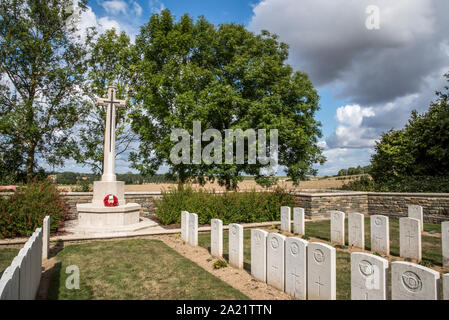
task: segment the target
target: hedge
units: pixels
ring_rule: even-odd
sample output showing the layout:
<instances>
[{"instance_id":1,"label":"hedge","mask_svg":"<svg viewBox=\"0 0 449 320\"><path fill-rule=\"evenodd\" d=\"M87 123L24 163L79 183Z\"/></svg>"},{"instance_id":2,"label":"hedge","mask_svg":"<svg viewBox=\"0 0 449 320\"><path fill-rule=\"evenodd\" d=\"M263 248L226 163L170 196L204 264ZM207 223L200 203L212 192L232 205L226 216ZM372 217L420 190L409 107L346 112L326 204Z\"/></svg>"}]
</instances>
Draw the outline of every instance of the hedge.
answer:
<instances>
[{"instance_id":1,"label":"hedge","mask_svg":"<svg viewBox=\"0 0 449 320\"><path fill-rule=\"evenodd\" d=\"M31 236L35 229L42 226L44 217L50 215L50 232L55 233L60 228L64 226L64 222L68 217L68 206L60 197L57 187L49 179L38 181L34 181L26 185L21 185L18 189L12 196L0 198L0 238Z\"/></svg>"},{"instance_id":2,"label":"hedge","mask_svg":"<svg viewBox=\"0 0 449 320\"><path fill-rule=\"evenodd\" d=\"M360 191L394 192L414 192L418 193L420 192L435 193L449 193L449 177L441 176L411 176L391 178L388 180L381 183L378 183L366 176L362 176L361 178L351 182L342 186L341 189L345 190Z\"/></svg>"},{"instance_id":3,"label":"hedge","mask_svg":"<svg viewBox=\"0 0 449 320\"><path fill-rule=\"evenodd\" d=\"M195 190L188 186L182 189L174 189L170 191L163 191L162 199L156 201L156 214L159 221L165 225L176 223L180 223L181 217L181 211L186 211L198 214L198 224L210 224L210 220L214 218L218 218L222 220L224 224L235 223L246 223L255 222L276 221L280 220L280 206L294 206L294 197L282 188L277 188L270 192L259 192L255 191L216 193L209 192L202 189Z\"/></svg>"}]
</instances>

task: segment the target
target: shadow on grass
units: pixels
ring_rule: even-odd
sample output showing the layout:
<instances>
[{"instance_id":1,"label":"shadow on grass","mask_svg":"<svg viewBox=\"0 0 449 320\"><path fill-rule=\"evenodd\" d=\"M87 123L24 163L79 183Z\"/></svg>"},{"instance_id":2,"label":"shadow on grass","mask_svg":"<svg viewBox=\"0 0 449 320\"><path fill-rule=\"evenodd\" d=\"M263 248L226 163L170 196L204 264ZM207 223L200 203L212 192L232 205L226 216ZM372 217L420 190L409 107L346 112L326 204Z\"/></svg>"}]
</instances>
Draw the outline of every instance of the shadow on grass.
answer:
<instances>
[{"instance_id":1,"label":"shadow on grass","mask_svg":"<svg viewBox=\"0 0 449 320\"><path fill-rule=\"evenodd\" d=\"M49 259L55 257L64 247L64 242L62 240L58 240L54 246L49 249L48 256Z\"/></svg>"},{"instance_id":2,"label":"shadow on grass","mask_svg":"<svg viewBox=\"0 0 449 320\"><path fill-rule=\"evenodd\" d=\"M46 270L42 276L43 278L48 277L49 284L48 285L47 297L46 298L49 300L57 300L59 296L60 280L61 279L60 275L62 266L62 262L58 262L50 269Z\"/></svg>"}]
</instances>

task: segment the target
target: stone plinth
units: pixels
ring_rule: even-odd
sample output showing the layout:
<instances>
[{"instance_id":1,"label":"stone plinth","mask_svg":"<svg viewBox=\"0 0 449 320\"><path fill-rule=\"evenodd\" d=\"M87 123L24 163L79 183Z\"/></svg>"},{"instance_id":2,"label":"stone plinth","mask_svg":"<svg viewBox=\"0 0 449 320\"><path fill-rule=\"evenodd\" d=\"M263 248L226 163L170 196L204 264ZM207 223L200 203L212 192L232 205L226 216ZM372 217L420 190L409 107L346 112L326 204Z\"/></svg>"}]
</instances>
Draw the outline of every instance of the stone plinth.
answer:
<instances>
[{"instance_id":1,"label":"stone plinth","mask_svg":"<svg viewBox=\"0 0 449 320\"><path fill-rule=\"evenodd\" d=\"M105 197L110 194L114 195L118 198L118 202L119 206L125 205L124 186L124 181L95 181L93 185L93 192L92 205L99 207L105 207L103 202Z\"/></svg>"},{"instance_id":2,"label":"stone plinth","mask_svg":"<svg viewBox=\"0 0 449 320\"><path fill-rule=\"evenodd\" d=\"M99 207L92 203L85 204L77 204L78 216L78 227L93 227L106 228L116 226L124 226L139 223L140 205L135 203L130 203L113 207L104 207L106 206Z\"/></svg>"}]
</instances>

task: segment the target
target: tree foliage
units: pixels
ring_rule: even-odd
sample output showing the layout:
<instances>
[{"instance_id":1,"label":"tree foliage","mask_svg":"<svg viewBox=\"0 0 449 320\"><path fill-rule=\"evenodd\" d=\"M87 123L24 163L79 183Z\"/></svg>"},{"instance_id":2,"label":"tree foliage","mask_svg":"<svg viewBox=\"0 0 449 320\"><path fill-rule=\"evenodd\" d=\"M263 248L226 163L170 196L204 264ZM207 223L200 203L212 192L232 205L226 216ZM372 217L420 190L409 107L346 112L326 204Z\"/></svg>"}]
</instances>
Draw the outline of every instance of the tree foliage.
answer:
<instances>
[{"instance_id":1,"label":"tree foliage","mask_svg":"<svg viewBox=\"0 0 449 320\"><path fill-rule=\"evenodd\" d=\"M63 147L72 133L73 126L82 116L82 96L79 89L83 81L85 51L83 45L76 41L73 27L69 22L71 13L66 10L72 5L72 0L1 0L0 5L0 153L0 167L3 181L7 175L17 177L24 171L29 181L43 162L53 165L61 165L68 156Z\"/></svg>"},{"instance_id":2,"label":"tree foliage","mask_svg":"<svg viewBox=\"0 0 449 320\"><path fill-rule=\"evenodd\" d=\"M372 168L370 173L376 183L386 183L393 180L403 180L410 176L449 177L449 113L448 96L449 88L447 85L444 92L437 92L437 99L431 103L430 107L427 112L419 115L417 111L413 111L408 123L403 129L397 130L390 130L382 135L380 141L376 143L375 152L372 157L371 162ZM449 73L444 76L449 80Z\"/></svg>"},{"instance_id":3,"label":"tree foliage","mask_svg":"<svg viewBox=\"0 0 449 320\"><path fill-rule=\"evenodd\" d=\"M83 87L86 98L86 109L88 114L80 125L77 136L72 138L66 146L67 150L71 151L76 162L90 167L96 173L102 173L103 167L103 149L106 113L106 107L97 105L97 97L106 97L108 86L116 86L118 99L125 99L127 94L131 89L129 85L131 75L135 68L133 60L135 59L134 48L125 32L118 33L112 29L98 35L96 29L90 34L91 38L88 42L89 57L86 61L87 66L86 80ZM116 156L119 156L129 150L133 143L137 142L136 134L130 129L128 113L132 111L133 103L128 98L125 108L116 108Z\"/></svg>"},{"instance_id":4,"label":"tree foliage","mask_svg":"<svg viewBox=\"0 0 449 320\"><path fill-rule=\"evenodd\" d=\"M134 98L143 108L132 115L132 127L141 139L139 152L132 154L133 166L145 174L153 174L162 164L170 164L170 174L178 177L181 183L193 178L204 184L203 176L210 180L217 179L220 184L230 188L235 187L243 173L259 176L261 164L210 164L177 164L169 163L170 152L175 143L169 140L171 131L176 128L186 129L192 136L193 121L201 121L202 130L213 128L219 130L223 138L225 129L273 129L279 129L279 165L285 166L287 175L296 182L309 174L316 174L312 164L325 162L316 140L321 136L320 125L314 118L315 112L319 109L317 92L305 73L293 71L285 62L288 57L288 45L278 42L277 36L266 31L256 35L240 25L231 23L215 26L202 17L194 21L186 14L176 23L169 10L165 10L158 14L153 15L136 38L136 49L140 60L133 78ZM202 148L209 143L203 141ZM244 154L247 160L247 149Z\"/></svg>"}]
</instances>

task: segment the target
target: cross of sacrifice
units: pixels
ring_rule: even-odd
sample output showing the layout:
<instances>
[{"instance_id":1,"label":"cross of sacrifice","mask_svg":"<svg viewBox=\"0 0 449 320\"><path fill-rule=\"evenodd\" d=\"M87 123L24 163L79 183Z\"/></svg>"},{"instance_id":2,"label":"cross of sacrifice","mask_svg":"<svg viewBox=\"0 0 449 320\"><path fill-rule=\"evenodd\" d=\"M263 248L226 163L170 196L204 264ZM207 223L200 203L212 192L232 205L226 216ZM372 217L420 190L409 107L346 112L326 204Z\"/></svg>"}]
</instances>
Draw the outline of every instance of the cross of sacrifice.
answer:
<instances>
[{"instance_id":1,"label":"cross of sacrifice","mask_svg":"<svg viewBox=\"0 0 449 320\"><path fill-rule=\"evenodd\" d=\"M115 173L114 175L115 167L115 108L121 107L125 107L125 100L116 100L116 88L113 86L108 86L108 98L98 98L97 103L98 105L107 107L107 111L105 131L104 144L104 159L102 181L115 181Z\"/></svg>"}]
</instances>

